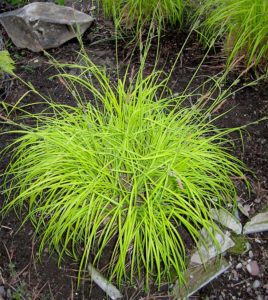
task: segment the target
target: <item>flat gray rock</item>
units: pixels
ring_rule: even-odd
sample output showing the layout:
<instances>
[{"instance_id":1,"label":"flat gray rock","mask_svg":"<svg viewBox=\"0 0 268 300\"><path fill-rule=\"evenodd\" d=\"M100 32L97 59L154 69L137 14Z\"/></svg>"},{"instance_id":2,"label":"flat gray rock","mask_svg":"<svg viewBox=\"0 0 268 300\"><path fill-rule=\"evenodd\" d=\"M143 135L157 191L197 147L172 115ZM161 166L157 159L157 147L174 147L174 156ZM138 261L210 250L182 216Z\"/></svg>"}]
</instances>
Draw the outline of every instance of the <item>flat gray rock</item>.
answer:
<instances>
[{"instance_id":1,"label":"flat gray rock","mask_svg":"<svg viewBox=\"0 0 268 300\"><path fill-rule=\"evenodd\" d=\"M124 298L123 297L123 296L117 288L109 281L97 270L90 264L88 266L89 275L90 275L92 280L107 294L112 300L116 300Z\"/></svg>"},{"instance_id":2,"label":"flat gray rock","mask_svg":"<svg viewBox=\"0 0 268 300\"><path fill-rule=\"evenodd\" d=\"M197 266L189 266L185 273L185 284L180 285L178 280L175 285L172 293L174 297L174 299L178 300L187 299L196 292L203 287L219 276L231 267L231 264L224 259L217 261L216 259L212 259L205 266L201 265Z\"/></svg>"},{"instance_id":3,"label":"flat gray rock","mask_svg":"<svg viewBox=\"0 0 268 300\"><path fill-rule=\"evenodd\" d=\"M248 234L260 232L268 231L268 212L262 212L264 213L260 213L255 216L244 226L243 231L244 234Z\"/></svg>"},{"instance_id":4,"label":"flat gray rock","mask_svg":"<svg viewBox=\"0 0 268 300\"><path fill-rule=\"evenodd\" d=\"M211 209L211 215L214 220L218 222L225 227L231 230L237 234L241 234L242 230L242 226L240 222L229 212L227 210L221 209Z\"/></svg>"},{"instance_id":5,"label":"flat gray rock","mask_svg":"<svg viewBox=\"0 0 268 300\"><path fill-rule=\"evenodd\" d=\"M215 242L205 229L203 228L201 231L201 236L202 236L204 240L202 242L200 241L198 246L198 250L195 251L191 257L190 262L193 264L205 264L211 259L224 252L235 245L235 244L230 237L230 236L229 232L224 233L220 231L217 232L212 229L211 230L215 239L218 243L219 247L216 246Z\"/></svg>"},{"instance_id":6,"label":"flat gray rock","mask_svg":"<svg viewBox=\"0 0 268 300\"><path fill-rule=\"evenodd\" d=\"M43 50L57 47L78 35L82 35L90 26L94 20L92 17L69 7L60 6L53 3L44 3L36 2L10 12L0 14L0 22L7 32L14 44L19 48L26 48L34 52L38 52Z\"/></svg>"}]
</instances>

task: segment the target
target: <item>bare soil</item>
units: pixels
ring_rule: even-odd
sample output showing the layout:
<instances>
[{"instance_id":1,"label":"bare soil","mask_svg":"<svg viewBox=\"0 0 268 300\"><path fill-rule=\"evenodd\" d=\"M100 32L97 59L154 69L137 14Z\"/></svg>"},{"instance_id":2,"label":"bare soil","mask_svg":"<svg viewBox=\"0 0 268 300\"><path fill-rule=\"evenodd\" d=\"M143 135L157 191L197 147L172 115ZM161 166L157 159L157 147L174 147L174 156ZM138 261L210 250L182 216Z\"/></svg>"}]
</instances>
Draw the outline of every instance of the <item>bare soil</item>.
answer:
<instances>
[{"instance_id":1,"label":"bare soil","mask_svg":"<svg viewBox=\"0 0 268 300\"><path fill-rule=\"evenodd\" d=\"M0 299L56 299L61 300L70 299L106 299L106 294L91 282L85 273L85 278L80 287L76 285L78 263L67 259L58 266L57 261L57 255L45 251L37 260L38 244L33 238L33 228L28 222L21 227L21 219L12 212L2 220L0 230ZM252 249L241 255L228 254L226 258L233 263L231 269L190 298L193 299L248 299L268 300L268 233L258 233L247 237ZM250 217L259 212L268 205L268 125L266 121L247 126L247 133L243 134L243 147L238 135L232 135L235 145L234 152L237 157L243 160L255 175L245 174L253 186L250 195L245 190L241 181L237 180L240 202L250 206ZM0 28L6 46L16 63L16 74L27 82L31 82L43 95L47 95L62 103L72 104L73 100L59 80L49 78L57 72L49 65L47 57L41 53L33 53L27 50L18 49L10 42L3 28ZM254 86L245 88L228 99L221 107L217 113L229 112L216 122L219 127L236 127L257 121L268 115L268 95L267 82L261 82ZM113 25L110 20L106 20L101 16L97 16L96 23L85 34L83 40L87 53L96 64L104 66L111 72L116 71L116 47L113 35ZM185 87L203 58L204 52L194 33L189 40L181 58L177 64L171 77L170 84L174 93L182 91ZM187 30L179 32L174 29L169 32L165 32L161 40L159 65L168 73L176 58L176 54L184 42L188 34ZM159 292L154 286L148 291L143 291L142 282L138 282L130 287L127 283L121 289L125 299L173 299L169 294L170 285L164 285ZM210 53L199 71L200 76L193 84L195 88L208 76L212 76L224 69L224 57L219 53ZM48 51L57 60L70 63L76 61L79 44L75 39L58 48ZM5 84L10 87L4 98L7 103L14 104L28 90L22 83L16 80L9 80ZM119 42L119 60L120 68L124 68L135 45L126 40ZM246 269L246 264L249 259L256 260L260 268L259 276L251 276ZM158 44L154 41L148 58L146 69L149 72L155 62L155 50ZM86 1L68 1L75 3L78 9L88 13L90 9ZM1 135L0 150L11 142L13 137L9 135ZM0 173L3 174L8 162L8 157L4 157L0 163ZM135 70L139 67L139 56L134 54L132 58L132 65ZM254 79L254 74L249 74L238 84L242 87L246 82ZM11 5L0 3L0 12L14 9ZM35 96L29 95L22 101L32 103L39 100ZM233 81L237 74L235 72L226 79L226 88ZM256 280L260 281L260 287L254 289L252 283ZM1 132L5 131L9 128L2 123ZM3 204L3 196L0 192L0 203ZM242 222L246 222L247 218L241 216ZM235 268L241 262L243 267ZM1 117L5 113L0 111Z\"/></svg>"}]
</instances>

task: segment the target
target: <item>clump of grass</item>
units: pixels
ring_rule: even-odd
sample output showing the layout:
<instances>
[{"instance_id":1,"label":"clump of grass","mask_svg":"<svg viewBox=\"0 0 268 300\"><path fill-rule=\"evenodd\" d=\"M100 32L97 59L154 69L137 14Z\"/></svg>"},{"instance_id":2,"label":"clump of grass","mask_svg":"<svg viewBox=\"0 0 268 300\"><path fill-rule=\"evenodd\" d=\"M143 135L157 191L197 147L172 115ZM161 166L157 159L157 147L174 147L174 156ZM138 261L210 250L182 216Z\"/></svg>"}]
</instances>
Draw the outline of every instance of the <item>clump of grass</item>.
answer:
<instances>
[{"instance_id":1,"label":"clump of grass","mask_svg":"<svg viewBox=\"0 0 268 300\"><path fill-rule=\"evenodd\" d=\"M15 63L11 57L10 56L9 52L5 50L1 51L0 52L0 71L3 72L10 74L13 74L15 67Z\"/></svg>"},{"instance_id":2,"label":"clump of grass","mask_svg":"<svg viewBox=\"0 0 268 300\"><path fill-rule=\"evenodd\" d=\"M228 55L228 65L238 60L242 60L247 67L254 66L259 66L267 70L268 50L268 2L261 0L204 0L201 4L199 12L203 17L200 28L202 39L210 44L212 40L220 36L225 36L225 50Z\"/></svg>"},{"instance_id":3,"label":"clump of grass","mask_svg":"<svg viewBox=\"0 0 268 300\"><path fill-rule=\"evenodd\" d=\"M235 129L218 129L213 124L211 113L217 101L203 111L201 99L191 107L185 105L186 95L173 96L167 86L168 77L160 82L161 72L154 71L150 76L143 77L142 70L127 84L127 75L116 84L111 81L105 71L98 68L84 55L85 66L64 65L80 69L80 76L61 73L61 79L77 98L78 107L71 107L48 102L52 116L45 110L43 114L27 116L37 118L37 127L24 126L15 132L21 134L7 150L13 148L11 161L5 177L5 194L8 200L4 208L5 212L14 207L22 210L25 205L29 208L26 220L30 219L35 227L37 236L41 239L40 251L47 247L58 252L61 260L66 253L80 261L80 271L85 269L91 256L95 265L106 255L109 245L113 245L109 268L111 279L115 278L119 284L126 278L133 279L144 275L146 286L152 278L159 284L175 272L183 282L187 247L181 232L186 231L196 243L200 238L200 231L203 227L213 238L213 230L218 230L210 215L211 207L226 207L227 203L235 204L236 190L231 177L243 177L243 164L229 153L230 144L227 135ZM96 104L84 97L77 85L89 91L93 96Z\"/></svg>"},{"instance_id":4,"label":"clump of grass","mask_svg":"<svg viewBox=\"0 0 268 300\"><path fill-rule=\"evenodd\" d=\"M162 27L166 24L175 25L182 25L185 20L184 15L186 12L186 7L189 2L188 0L145 0L119 0L115 1L111 0L103 0L98 3L103 7L104 14L108 16L113 16L116 22L123 31L126 28L132 28L139 32L144 27L149 24L154 23L156 27Z\"/></svg>"}]
</instances>

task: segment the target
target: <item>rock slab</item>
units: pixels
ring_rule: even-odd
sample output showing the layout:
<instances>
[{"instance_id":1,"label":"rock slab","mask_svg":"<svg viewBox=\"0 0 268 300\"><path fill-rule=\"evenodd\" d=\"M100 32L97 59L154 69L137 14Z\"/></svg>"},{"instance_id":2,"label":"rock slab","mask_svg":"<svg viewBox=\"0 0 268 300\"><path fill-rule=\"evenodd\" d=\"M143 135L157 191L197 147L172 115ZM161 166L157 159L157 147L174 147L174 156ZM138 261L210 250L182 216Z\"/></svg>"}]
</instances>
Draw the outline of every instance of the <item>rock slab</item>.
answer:
<instances>
[{"instance_id":1,"label":"rock slab","mask_svg":"<svg viewBox=\"0 0 268 300\"><path fill-rule=\"evenodd\" d=\"M112 300L118 300L123 298L123 296L117 288L109 281L97 270L90 264L89 263L88 268L89 274L91 278Z\"/></svg>"},{"instance_id":2,"label":"rock slab","mask_svg":"<svg viewBox=\"0 0 268 300\"><path fill-rule=\"evenodd\" d=\"M215 210L217 209L211 209L211 215L214 220L219 222L220 223L225 227L226 227L234 232L239 235L242 231L242 226L240 222L229 212L227 210L221 209Z\"/></svg>"},{"instance_id":3,"label":"rock slab","mask_svg":"<svg viewBox=\"0 0 268 300\"><path fill-rule=\"evenodd\" d=\"M260 213L253 217L244 227L243 232L244 234L248 234L260 232L268 231L268 211L266 212Z\"/></svg>"},{"instance_id":4,"label":"rock slab","mask_svg":"<svg viewBox=\"0 0 268 300\"><path fill-rule=\"evenodd\" d=\"M194 266L189 266L185 273L185 284L181 284L181 286L177 280L172 293L175 299L178 300L187 299L196 292L203 287L226 271L232 266L224 259L218 261L215 259L211 259L206 265Z\"/></svg>"},{"instance_id":5,"label":"rock slab","mask_svg":"<svg viewBox=\"0 0 268 300\"><path fill-rule=\"evenodd\" d=\"M0 14L0 22L3 26L14 44L19 48L26 48L34 52L39 52L43 50L57 47L69 40L79 35L82 35L91 25L94 20L91 16L88 15L73 9L74 8L60 6L53 3L47 3L35 2L13 11Z\"/></svg>"},{"instance_id":6,"label":"rock slab","mask_svg":"<svg viewBox=\"0 0 268 300\"><path fill-rule=\"evenodd\" d=\"M196 250L193 254L190 259L191 264L205 264L211 259L224 252L235 245L235 244L229 236L228 232L224 233L219 230L215 231L214 232L212 228L210 229L210 235L204 228L201 231L201 236L203 237L203 241L200 241L198 245L198 250ZM210 236L211 233L214 237L214 239L212 239L211 234ZM218 243L218 245L215 244Z\"/></svg>"}]
</instances>

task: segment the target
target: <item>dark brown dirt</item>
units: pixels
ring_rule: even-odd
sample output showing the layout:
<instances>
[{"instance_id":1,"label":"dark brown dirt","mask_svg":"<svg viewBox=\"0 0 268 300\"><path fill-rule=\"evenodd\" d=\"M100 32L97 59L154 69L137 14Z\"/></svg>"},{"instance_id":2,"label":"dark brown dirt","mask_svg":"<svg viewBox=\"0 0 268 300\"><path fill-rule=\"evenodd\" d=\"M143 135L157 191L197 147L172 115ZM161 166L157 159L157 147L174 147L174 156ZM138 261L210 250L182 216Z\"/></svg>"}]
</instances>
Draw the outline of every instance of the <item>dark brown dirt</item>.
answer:
<instances>
[{"instance_id":1,"label":"dark brown dirt","mask_svg":"<svg viewBox=\"0 0 268 300\"><path fill-rule=\"evenodd\" d=\"M40 261L35 258L39 247L33 243L33 230L31 224L26 223L21 227L21 222L13 212L3 219L0 229L0 286L4 287L7 299L57 299L61 300L70 299L106 299L105 295L95 284L91 285L85 273L85 282L77 289L76 285L77 263L67 259L58 267L56 254L42 253ZM233 268L194 295L190 299L267 299L267 290L263 286L268 284L268 233L259 233L248 237L252 253L247 252L242 255L229 255L228 259L233 262ZM237 157L243 160L255 174L255 178L251 173L247 175L252 185L252 190L250 195L241 187L243 182L238 182L240 202L250 206L250 217L268 205L268 127L267 120L247 127L247 132L244 136L244 150L240 142L236 141L234 151ZM43 95L47 95L62 103L73 104L73 100L67 92L61 82L56 79L48 79L57 72L49 65L47 57L42 54L16 49L8 39L3 29L1 29L7 48L16 62L16 74L27 82L31 82ZM267 83L262 82L252 87L247 87L227 100L217 113L232 110L217 122L219 127L234 127L252 123L268 115L268 94ZM96 64L106 66L110 73L116 69L116 50L113 35L113 27L111 22L99 17L95 25L85 34L83 39L86 50L90 57ZM177 64L171 77L170 84L174 92L179 92L183 90L203 58L204 53L193 34L188 43L181 58ZM168 73L176 58L176 53L181 47L188 33L174 30L164 35L161 41L161 53L158 64ZM145 292L141 287L141 283L137 283L131 287L121 287L125 299L171 299L166 284L161 291L152 290ZM204 80L205 76L211 76L222 70L224 66L224 59L218 54L211 53L206 59L199 72L200 78L194 82L194 87ZM59 48L48 51L57 59L64 62L74 62L77 58L77 52L79 48L77 41L73 40ZM119 60L120 66L123 70L135 45L122 40L119 44ZM7 96L6 102L13 104L28 90L18 81L13 81L11 91ZM257 261L260 267L260 274L256 277L251 276L247 271L245 265L249 258ZM156 40L147 59L146 72L150 70L154 64L155 58ZM0 149L11 142L11 136L1 136ZM83 2L74 1L79 9L88 12L90 7ZM31 95L23 99L24 103L31 103L40 100L35 96ZM7 156L1 161L0 173L4 172L8 162ZM139 65L138 55L133 55L132 62L133 67L137 69ZM0 7L0 12L12 9L12 6L2 3ZM256 278L262 285L256 289L251 287ZM226 80L227 87L235 77L234 73ZM244 265L240 270L234 267L240 262ZM249 78L245 78L238 86L248 83ZM7 129L6 125L1 125L2 132ZM0 201L3 202L3 197L0 193ZM239 136L233 135L234 141ZM242 218L244 222L248 219Z\"/></svg>"}]
</instances>

